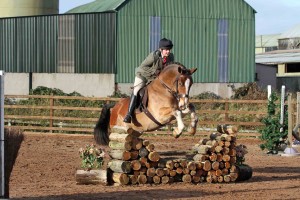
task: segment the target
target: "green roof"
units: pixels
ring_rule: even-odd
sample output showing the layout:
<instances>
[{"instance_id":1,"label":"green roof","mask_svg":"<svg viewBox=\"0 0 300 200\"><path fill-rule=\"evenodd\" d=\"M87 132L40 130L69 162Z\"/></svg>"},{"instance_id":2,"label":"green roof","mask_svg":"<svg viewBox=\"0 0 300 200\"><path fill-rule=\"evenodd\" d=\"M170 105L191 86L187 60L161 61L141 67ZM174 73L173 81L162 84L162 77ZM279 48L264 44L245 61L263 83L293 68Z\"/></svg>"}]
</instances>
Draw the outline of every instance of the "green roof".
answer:
<instances>
[{"instance_id":1,"label":"green roof","mask_svg":"<svg viewBox=\"0 0 300 200\"><path fill-rule=\"evenodd\" d=\"M83 13L98 12L113 11L117 11L117 9L127 0L95 0L95 1L79 6L72 9L66 12L67 13Z\"/></svg>"}]
</instances>

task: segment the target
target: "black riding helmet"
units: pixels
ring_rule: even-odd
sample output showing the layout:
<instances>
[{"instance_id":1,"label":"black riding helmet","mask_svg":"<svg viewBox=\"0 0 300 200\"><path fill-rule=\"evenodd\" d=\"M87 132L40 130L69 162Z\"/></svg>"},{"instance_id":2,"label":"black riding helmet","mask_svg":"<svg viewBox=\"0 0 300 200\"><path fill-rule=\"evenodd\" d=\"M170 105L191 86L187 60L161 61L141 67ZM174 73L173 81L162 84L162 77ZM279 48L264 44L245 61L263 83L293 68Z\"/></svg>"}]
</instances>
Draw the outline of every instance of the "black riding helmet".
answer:
<instances>
[{"instance_id":1,"label":"black riding helmet","mask_svg":"<svg viewBox=\"0 0 300 200\"><path fill-rule=\"evenodd\" d=\"M159 48L162 49L172 49L173 48L173 44L171 40L164 38L162 38L159 42Z\"/></svg>"}]
</instances>

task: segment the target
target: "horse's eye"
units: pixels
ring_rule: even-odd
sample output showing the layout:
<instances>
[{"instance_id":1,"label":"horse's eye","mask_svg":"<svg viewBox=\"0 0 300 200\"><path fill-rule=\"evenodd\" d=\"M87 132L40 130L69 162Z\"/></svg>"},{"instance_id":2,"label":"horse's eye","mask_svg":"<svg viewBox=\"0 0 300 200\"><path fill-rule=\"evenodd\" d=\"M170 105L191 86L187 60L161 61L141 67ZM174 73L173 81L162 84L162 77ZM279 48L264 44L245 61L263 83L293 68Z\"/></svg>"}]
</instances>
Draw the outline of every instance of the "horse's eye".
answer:
<instances>
[{"instance_id":1,"label":"horse's eye","mask_svg":"<svg viewBox=\"0 0 300 200\"><path fill-rule=\"evenodd\" d=\"M183 83L181 82L179 82L179 86L183 86Z\"/></svg>"}]
</instances>

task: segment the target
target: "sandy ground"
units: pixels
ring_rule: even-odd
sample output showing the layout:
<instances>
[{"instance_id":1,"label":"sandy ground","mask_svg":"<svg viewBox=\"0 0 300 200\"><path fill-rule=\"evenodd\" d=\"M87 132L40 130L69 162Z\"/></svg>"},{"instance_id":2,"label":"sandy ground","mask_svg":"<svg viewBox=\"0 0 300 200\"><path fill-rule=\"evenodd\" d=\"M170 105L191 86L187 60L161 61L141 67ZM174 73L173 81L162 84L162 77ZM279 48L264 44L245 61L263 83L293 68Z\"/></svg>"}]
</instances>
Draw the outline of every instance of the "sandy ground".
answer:
<instances>
[{"instance_id":1,"label":"sandy ground","mask_svg":"<svg viewBox=\"0 0 300 200\"><path fill-rule=\"evenodd\" d=\"M149 185L151 184L127 186L77 185L75 179L76 170L80 168L79 148L94 142L92 135L80 135L25 133L25 139L22 144L14 167L11 175L10 186L10 199L21 199L56 200L60 199L65 200L112 199L204 199L269 199L300 199L300 156L294 157L286 157L275 155L268 155L259 148L260 141L255 138L244 138L238 139L238 144L245 144L248 148L249 152L246 156L246 164L250 165L253 169L253 175L251 179L243 182L231 183L201 183L197 185L185 183L175 183L164 185ZM198 135L194 137L184 136L176 140L170 136L154 136L142 136L155 144L156 151L164 151L187 150L192 148L199 140L202 136Z\"/></svg>"}]
</instances>

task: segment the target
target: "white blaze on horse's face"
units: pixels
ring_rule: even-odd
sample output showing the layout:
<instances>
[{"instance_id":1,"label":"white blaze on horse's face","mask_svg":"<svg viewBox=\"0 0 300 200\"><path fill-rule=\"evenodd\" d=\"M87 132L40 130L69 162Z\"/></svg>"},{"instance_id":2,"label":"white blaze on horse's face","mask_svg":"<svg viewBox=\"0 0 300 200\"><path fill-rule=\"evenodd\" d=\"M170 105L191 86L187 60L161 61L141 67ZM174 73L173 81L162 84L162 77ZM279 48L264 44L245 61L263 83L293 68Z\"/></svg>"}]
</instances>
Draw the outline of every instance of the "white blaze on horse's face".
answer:
<instances>
[{"instance_id":1,"label":"white blaze on horse's face","mask_svg":"<svg viewBox=\"0 0 300 200\"><path fill-rule=\"evenodd\" d=\"M189 99L189 90L192 82L189 78L185 79L184 84L179 83L179 87L181 86L183 90L182 89L183 93L180 93L179 98L178 107L179 105L180 110L183 110L187 108L188 107Z\"/></svg>"}]
</instances>

